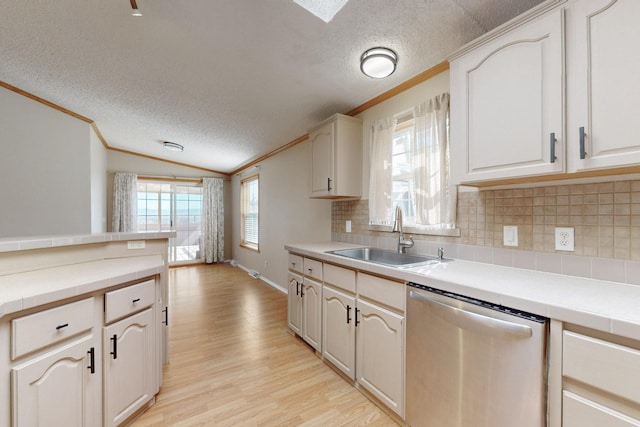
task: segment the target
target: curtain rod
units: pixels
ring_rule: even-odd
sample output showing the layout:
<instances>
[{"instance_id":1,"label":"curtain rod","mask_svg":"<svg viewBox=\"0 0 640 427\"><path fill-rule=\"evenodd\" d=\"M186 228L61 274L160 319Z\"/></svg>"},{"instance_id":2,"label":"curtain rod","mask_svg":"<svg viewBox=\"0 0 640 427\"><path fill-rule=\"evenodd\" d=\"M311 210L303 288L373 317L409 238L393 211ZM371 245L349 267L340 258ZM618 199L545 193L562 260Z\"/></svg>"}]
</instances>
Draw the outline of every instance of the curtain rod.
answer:
<instances>
[{"instance_id":1,"label":"curtain rod","mask_svg":"<svg viewBox=\"0 0 640 427\"><path fill-rule=\"evenodd\" d=\"M194 178L171 176L158 176L142 175L138 175L138 179L150 181L159 181L182 182L201 183L203 182L202 178ZM224 177L217 177L225 181L229 181L229 179Z\"/></svg>"}]
</instances>

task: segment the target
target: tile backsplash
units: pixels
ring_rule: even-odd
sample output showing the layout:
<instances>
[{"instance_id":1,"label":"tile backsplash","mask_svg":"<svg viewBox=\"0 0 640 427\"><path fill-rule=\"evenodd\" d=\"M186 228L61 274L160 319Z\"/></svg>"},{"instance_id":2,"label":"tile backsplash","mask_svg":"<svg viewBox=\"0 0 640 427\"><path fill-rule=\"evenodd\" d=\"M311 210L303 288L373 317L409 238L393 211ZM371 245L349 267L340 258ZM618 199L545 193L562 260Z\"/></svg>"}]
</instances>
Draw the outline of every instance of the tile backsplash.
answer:
<instances>
[{"instance_id":1,"label":"tile backsplash","mask_svg":"<svg viewBox=\"0 0 640 427\"><path fill-rule=\"evenodd\" d=\"M449 253L460 258L559 273L640 284L640 235L640 179L586 184L555 185L525 188L482 190L469 192L460 191L458 195L457 226L460 230L460 237L450 237L415 235L417 253L432 252L436 246L445 246ZM389 232L377 232L368 230L368 200L336 201L332 203L332 235L334 240L383 247L393 248L397 237ZM575 252L555 252L555 227L573 227L575 235ZM518 248L503 246L503 226L516 225L518 229ZM345 233L345 220L352 220L352 233Z\"/></svg>"}]
</instances>

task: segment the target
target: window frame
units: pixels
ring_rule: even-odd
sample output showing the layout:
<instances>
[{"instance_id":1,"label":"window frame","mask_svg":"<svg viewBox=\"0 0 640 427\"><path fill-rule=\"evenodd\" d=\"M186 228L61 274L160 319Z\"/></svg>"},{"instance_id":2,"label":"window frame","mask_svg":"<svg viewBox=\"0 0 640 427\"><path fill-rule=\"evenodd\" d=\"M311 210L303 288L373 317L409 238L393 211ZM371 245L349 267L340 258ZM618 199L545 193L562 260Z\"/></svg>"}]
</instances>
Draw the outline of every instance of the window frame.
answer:
<instances>
[{"instance_id":1,"label":"window frame","mask_svg":"<svg viewBox=\"0 0 640 427\"><path fill-rule=\"evenodd\" d=\"M259 173L240 180L240 246L260 253L260 248L259 244L260 240L260 178ZM246 234L246 217L254 212L247 212L250 204L248 192L251 190L248 184L255 182L257 187L256 190L257 201L255 214L256 218L255 222L256 230L255 229L256 242L248 241Z\"/></svg>"}]
</instances>

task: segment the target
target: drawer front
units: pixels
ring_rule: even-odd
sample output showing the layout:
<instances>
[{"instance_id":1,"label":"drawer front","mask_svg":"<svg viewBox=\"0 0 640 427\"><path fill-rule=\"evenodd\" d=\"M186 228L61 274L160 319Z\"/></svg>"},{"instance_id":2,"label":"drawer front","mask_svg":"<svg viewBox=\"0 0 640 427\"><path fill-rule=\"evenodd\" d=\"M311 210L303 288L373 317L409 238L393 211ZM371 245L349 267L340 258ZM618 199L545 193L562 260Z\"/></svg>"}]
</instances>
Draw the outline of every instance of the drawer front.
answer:
<instances>
[{"instance_id":1,"label":"drawer front","mask_svg":"<svg viewBox=\"0 0 640 427\"><path fill-rule=\"evenodd\" d=\"M138 311L151 305L155 302L155 280L149 280L144 282L106 293L105 296L105 323L109 323L117 319L121 318Z\"/></svg>"},{"instance_id":2,"label":"drawer front","mask_svg":"<svg viewBox=\"0 0 640 427\"><path fill-rule=\"evenodd\" d=\"M629 399L636 402L640 401L640 388L637 381L640 376L640 351L627 347L568 331L563 332L563 375L577 380L618 396Z\"/></svg>"},{"instance_id":3,"label":"drawer front","mask_svg":"<svg viewBox=\"0 0 640 427\"><path fill-rule=\"evenodd\" d=\"M336 287L355 293L356 291L356 272L353 270L329 264L324 264L323 271L324 281Z\"/></svg>"},{"instance_id":4,"label":"drawer front","mask_svg":"<svg viewBox=\"0 0 640 427\"><path fill-rule=\"evenodd\" d=\"M364 273L358 273L357 280L357 285L358 295L366 297L372 300L376 301L404 312L405 308L405 285L402 283L374 276Z\"/></svg>"},{"instance_id":5,"label":"drawer front","mask_svg":"<svg viewBox=\"0 0 640 427\"><path fill-rule=\"evenodd\" d=\"M314 278L314 279L322 281L323 279L323 263L319 261L307 258L304 258L304 270L303 274L306 276Z\"/></svg>"},{"instance_id":6,"label":"drawer front","mask_svg":"<svg viewBox=\"0 0 640 427\"><path fill-rule=\"evenodd\" d=\"M298 255L293 254L289 254L288 259L288 268L291 270L302 274L304 266L303 265L303 257Z\"/></svg>"},{"instance_id":7,"label":"drawer front","mask_svg":"<svg viewBox=\"0 0 640 427\"><path fill-rule=\"evenodd\" d=\"M640 427L640 421L618 412L612 409L592 401L570 392L564 390L563 395L563 408L562 427Z\"/></svg>"},{"instance_id":8,"label":"drawer front","mask_svg":"<svg viewBox=\"0 0 640 427\"><path fill-rule=\"evenodd\" d=\"M94 322L94 297L42 311L12 320L12 359L14 359L44 347L67 339L82 332L92 329Z\"/></svg>"}]
</instances>

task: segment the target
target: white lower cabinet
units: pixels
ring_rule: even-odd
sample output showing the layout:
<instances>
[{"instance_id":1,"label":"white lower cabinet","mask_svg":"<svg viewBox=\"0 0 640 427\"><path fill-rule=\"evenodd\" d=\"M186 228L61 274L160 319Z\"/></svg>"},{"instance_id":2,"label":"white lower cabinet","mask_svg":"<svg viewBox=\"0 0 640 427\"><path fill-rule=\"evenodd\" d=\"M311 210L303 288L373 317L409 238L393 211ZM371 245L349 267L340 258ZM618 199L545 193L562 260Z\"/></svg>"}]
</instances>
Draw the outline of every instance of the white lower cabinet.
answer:
<instances>
[{"instance_id":1,"label":"white lower cabinet","mask_svg":"<svg viewBox=\"0 0 640 427\"><path fill-rule=\"evenodd\" d=\"M35 309L3 319L0 323L0 339L2 343L0 355L0 375L10 380L9 395L6 401L7 409L0 410L0 427L39 427L43 426L86 427L114 426L121 425L153 399L158 390L161 379L160 349L158 342L162 328L155 313L157 283L154 278L107 292L96 292L80 300L55 304L40 310Z\"/></svg>"},{"instance_id":2,"label":"white lower cabinet","mask_svg":"<svg viewBox=\"0 0 640 427\"><path fill-rule=\"evenodd\" d=\"M302 302L301 289L303 285L302 276L292 272L288 272L288 325L291 330L298 335L302 335Z\"/></svg>"},{"instance_id":3,"label":"white lower cabinet","mask_svg":"<svg viewBox=\"0 0 640 427\"><path fill-rule=\"evenodd\" d=\"M302 305L303 305L302 312L303 317L302 326L302 338L315 349L320 352L321 351L322 335L321 331L322 323L322 284L306 277L303 280Z\"/></svg>"},{"instance_id":4,"label":"white lower cabinet","mask_svg":"<svg viewBox=\"0 0 640 427\"><path fill-rule=\"evenodd\" d=\"M43 355L28 360L12 369L11 373L12 389L12 425L23 427L51 426L82 427L99 425L100 391L100 372L96 370L96 349L93 333L82 338L61 346Z\"/></svg>"},{"instance_id":5,"label":"white lower cabinet","mask_svg":"<svg viewBox=\"0 0 640 427\"><path fill-rule=\"evenodd\" d=\"M290 254L290 269L288 273L288 326L294 333L302 338L317 351L321 352L322 342L322 272L323 262Z\"/></svg>"},{"instance_id":6,"label":"white lower cabinet","mask_svg":"<svg viewBox=\"0 0 640 427\"><path fill-rule=\"evenodd\" d=\"M640 343L595 332L598 337L572 331L566 329L563 333L562 371L563 375L562 408L562 427L640 427L640 389L637 384L640 373Z\"/></svg>"},{"instance_id":7,"label":"white lower cabinet","mask_svg":"<svg viewBox=\"0 0 640 427\"><path fill-rule=\"evenodd\" d=\"M155 370L156 333L154 327L154 317L152 307L104 328L103 341L104 376L104 426L116 426L120 424L153 398L157 390Z\"/></svg>"},{"instance_id":8,"label":"white lower cabinet","mask_svg":"<svg viewBox=\"0 0 640 427\"><path fill-rule=\"evenodd\" d=\"M355 335L356 331L355 326L355 315L356 301L355 297L340 291L329 286L325 286L323 292L323 357L344 373L350 379L355 380Z\"/></svg>"},{"instance_id":9,"label":"white lower cabinet","mask_svg":"<svg viewBox=\"0 0 640 427\"><path fill-rule=\"evenodd\" d=\"M362 300L358 300L356 311L356 339L357 343L356 350L357 357L356 364L356 376L358 383L395 412L403 418L404 414L404 316L398 314Z\"/></svg>"}]
</instances>

